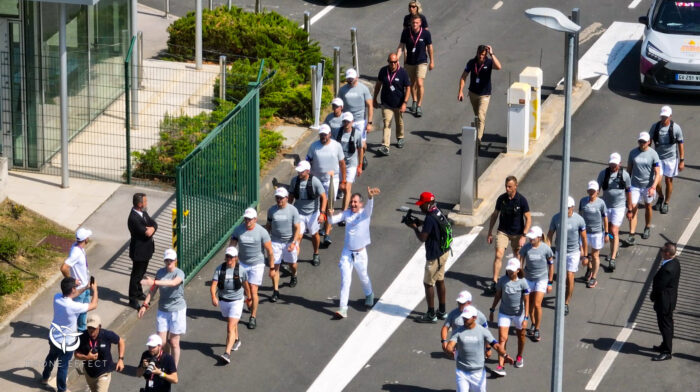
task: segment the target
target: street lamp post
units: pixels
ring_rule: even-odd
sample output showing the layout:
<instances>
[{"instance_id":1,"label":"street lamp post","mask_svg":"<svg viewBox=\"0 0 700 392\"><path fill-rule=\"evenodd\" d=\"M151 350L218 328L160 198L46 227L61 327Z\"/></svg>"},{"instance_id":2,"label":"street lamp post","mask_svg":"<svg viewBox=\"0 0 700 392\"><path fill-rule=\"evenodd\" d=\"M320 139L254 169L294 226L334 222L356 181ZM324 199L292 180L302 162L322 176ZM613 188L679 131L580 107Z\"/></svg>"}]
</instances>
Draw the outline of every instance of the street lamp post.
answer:
<instances>
[{"instance_id":1,"label":"street lamp post","mask_svg":"<svg viewBox=\"0 0 700 392\"><path fill-rule=\"evenodd\" d=\"M567 204L569 189L570 142L571 130L571 97L574 55L574 44L575 34L580 30L580 26L570 20L563 14L557 10L549 8L532 8L525 11L526 16L530 19L551 29L566 33L567 39L567 65L565 83L565 97L564 130L561 182L560 207L560 222L557 237L557 247L558 251L557 264L557 282L555 320L555 328L551 384L551 391L562 392L564 328L564 316L566 273L566 252L568 208Z\"/></svg>"}]
</instances>

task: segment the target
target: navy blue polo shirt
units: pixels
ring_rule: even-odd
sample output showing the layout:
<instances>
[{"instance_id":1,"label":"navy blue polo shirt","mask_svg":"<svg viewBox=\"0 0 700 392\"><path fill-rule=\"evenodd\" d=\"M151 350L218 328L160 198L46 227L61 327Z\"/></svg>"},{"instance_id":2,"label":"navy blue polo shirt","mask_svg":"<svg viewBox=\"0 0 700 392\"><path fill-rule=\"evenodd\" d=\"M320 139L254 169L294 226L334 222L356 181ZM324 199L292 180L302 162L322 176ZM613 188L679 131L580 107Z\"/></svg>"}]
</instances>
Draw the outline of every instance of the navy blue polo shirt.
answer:
<instances>
[{"instance_id":1,"label":"navy blue polo shirt","mask_svg":"<svg viewBox=\"0 0 700 392\"><path fill-rule=\"evenodd\" d=\"M509 199L507 192L500 195L496 202L495 210L499 212L499 221L498 230L509 235L523 235L525 223L524 214L530 211L527 199L519 193L517 191L513 199Z\"/></svg>"},{"instance_id":2,"label":"navy blue polo shirt","mask_svg":"<svg viewBox=\"0 0 700 392\"><path fill-rule=\"evenodd\" d=\"M470 83L468 89L470 92L480 95L491 95L491 75L493 64L493 60L487 57L482 65L480 67L475 57L469 60L464 71L470 74Z\"/></svg>"},{"instance_id":3,"label":"navy blue polo shirt","mask_svg":"<svg viewBox=\"0 0 700 392\"><path fill-rule=\"evenodd\" d=\"M411 65L416 65L426 63L428 63L427 46L432 44L431 35L429 31L421 28L418 33L414 33L411 29L404 29L401 35L400 43L405 44L406 50L406 64Z\"/></svg>"},{"instance_id":4,"label":"navy blue polo shirt","mask_svg":"<svg viewBox=\"0 0 700 392\"><path fill-rule=\"evenodd\" d=\"M401 66L394 74L389 70L389 66L385 66L380 69L378 76L378 80L382 83L381 94L381 103L391 108L400 108L405 100L405 88L410 86L410 79L408 73Z\"/></svg>"},{"instance_id":5,"label":"navy blue polo shirt","mask_svg":"<svg viewBox=\"0 0 700 392\"><path fill-rule=\"evenodd\" d=\"M97 378L103 374L114 371L116 366L111 354L111 344L119 344L119 337L116 333L104 329L100 329L96 340L92 341L89 336L86 330L79 336L80 342L77 352L85 355L89 354L93 347L98 350L98 359L93 361L84 361L84 368L86 373L93 378Z\"/></svg>"}]
</instances>

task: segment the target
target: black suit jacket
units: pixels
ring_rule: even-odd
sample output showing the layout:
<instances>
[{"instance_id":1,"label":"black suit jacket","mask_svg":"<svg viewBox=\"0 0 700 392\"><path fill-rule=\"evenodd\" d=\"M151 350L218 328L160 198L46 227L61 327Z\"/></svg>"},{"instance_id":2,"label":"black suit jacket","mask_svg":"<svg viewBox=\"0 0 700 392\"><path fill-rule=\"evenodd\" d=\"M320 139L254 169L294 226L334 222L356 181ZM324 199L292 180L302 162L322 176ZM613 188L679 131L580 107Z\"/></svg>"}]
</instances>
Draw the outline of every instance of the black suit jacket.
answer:
<instances>
[{"instance_id":1,"label":"black suit jacket","mask_svg":"<svg viewBox=\"0 0 700 392\"><path fill-rule=\"evenodd\" d=\"M132 209L128 218L128 226L131 236L129 247L129 257L135 261L149 261L153 254L155 248L153 236L149 237L146 236L146 226L153 226L157 231L158 225L145 211L142 218L136 211Z\"/></svg>"},{"instance_id":2,"label":"black suit jacket","mask_svg":"<svg viewBox=\"0 0 700 392\"><path fill-rule=\"evenodd\" d=\"M654 276L650 298L654 303L654 310L658 312L667 313L672 312L675 308L677 300L677 295L681 269L678 259L674 258L661 267Z\"/></svg>"}]
</instances>

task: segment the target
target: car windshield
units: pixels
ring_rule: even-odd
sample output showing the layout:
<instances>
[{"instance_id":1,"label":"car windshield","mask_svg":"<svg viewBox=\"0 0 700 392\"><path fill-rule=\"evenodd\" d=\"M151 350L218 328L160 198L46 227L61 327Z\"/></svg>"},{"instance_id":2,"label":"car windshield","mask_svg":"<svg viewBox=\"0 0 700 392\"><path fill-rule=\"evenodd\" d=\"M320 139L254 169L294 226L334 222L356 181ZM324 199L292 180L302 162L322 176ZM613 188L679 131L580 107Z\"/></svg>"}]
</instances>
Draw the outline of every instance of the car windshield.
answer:
<instances>
[{"instance_id":1,"label":"car windshield","mask_svg":"<svg viewBox=\"0 0 700 392\"><path fill-rule=\"evenodd\" d=\"M653 26L654 30L664 33L671 34L696 35L700 35L700 1L674 1L664 0L658 8L653 21Z\"/></svg>"}]
</instances>

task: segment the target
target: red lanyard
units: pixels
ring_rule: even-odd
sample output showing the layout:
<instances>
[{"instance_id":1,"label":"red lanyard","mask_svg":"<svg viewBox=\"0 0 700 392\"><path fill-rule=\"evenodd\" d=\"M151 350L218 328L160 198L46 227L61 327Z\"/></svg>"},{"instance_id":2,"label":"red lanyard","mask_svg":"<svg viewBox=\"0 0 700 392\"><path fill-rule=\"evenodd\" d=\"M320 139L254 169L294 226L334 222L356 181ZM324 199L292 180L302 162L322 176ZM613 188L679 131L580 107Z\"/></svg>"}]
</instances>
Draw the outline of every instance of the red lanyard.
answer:
<instances>
[{"instance_id":1,"label":"red lanyard","mask_svg":"<svg viewBox=\"0 0 700 392\"><path fill-rule=\"evenodd\" d=\"M418 36L414 39L413 40L413 36L412 31L409 31L410 36L413 41L414 46L414 50L415 49L420 38L422 34L422 28L420 28Z\"/></svg>"},{"instance_id":2,"label":"red lanyard","mask_svg":"<svg viewBox=\"0 0 700 392\"><path fill-rule=\"evenodd\" d=\"M387 66L387 76L389 83L389 85L391 85L397 74L399 69L400 69L400 65L395 72L391 76L389 73L389 69Z\"/></svg>"},{"instance_id":3,"label":"red lanyard","mask_svg":"<svg viewBox=\"0 0 700 392\"><path fill-rule=\"evenodd\" d=\"M97 347L97 340L94 341L94 345L93 342L93 340L89 338L88 342L90 346L91 350Z\"/></svg>"},{"instance_id":4,"label":"red lanyard","mask_svg":"<svg viewBox=\"0 0 700 392\"><path fill-rule=\"evenodd\" d=\"M476 61L474 65L476 76L478 77L479 72L482 70L485 64L485 60L484 62L477 70L477 63Z\"/></svg>"}]
</instances>

